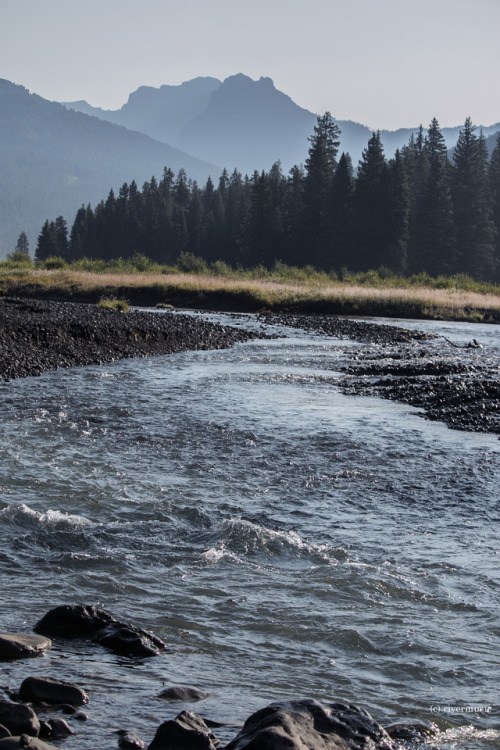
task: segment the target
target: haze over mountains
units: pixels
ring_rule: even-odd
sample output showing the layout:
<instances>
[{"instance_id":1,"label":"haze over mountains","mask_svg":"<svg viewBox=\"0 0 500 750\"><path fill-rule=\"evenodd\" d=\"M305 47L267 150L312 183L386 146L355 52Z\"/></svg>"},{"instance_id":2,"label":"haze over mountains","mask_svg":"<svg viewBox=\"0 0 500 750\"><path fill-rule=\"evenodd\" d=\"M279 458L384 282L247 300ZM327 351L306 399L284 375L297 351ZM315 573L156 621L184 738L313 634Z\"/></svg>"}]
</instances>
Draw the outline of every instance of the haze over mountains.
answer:
<instances>
[{"instance_id":1,"label":"haze over mountains","mask_svg":"<svg viewBox=\"0 0 500 750\"><path fill-rule=\"evenodd\" d=\"M232 171L235 166L244 174L252 174L254 170L268 169L279 159L285 172L295 164L304 163L307 157L308 137L313 131L317 115L299 106L287 95L276 89L270 78L260 78L257 82L242 73L221 81L215 78L197 78L177 86L141 87L130 95L128 101L118 110L105 110L92 107L85 101L64 103L68 107L147 134L156 139ZM342 132L340 150L349 152L355 167L373 131L368 126L345 120L336 120ZM420 123L413 128L380 131L387 157L392 157L396 149L407 144L411 134L417 131ZM451 128L441 128L449 149L454 146L463 123ZM500 123L482 129L486 137L500 131Z\"/></svg>"},{"instance_id":2,"label":"haze over mountains","mask_svg":"<svg viewBox=\"0 0 500 750\"><path fill-rule=\"evenodd\" d=\"M125 182L136 180L139 186L154 175L161 177L164 166L170 166L175 173L182 167L194 179L205 182L209 174L219 174L219 168L157 141L144 134L70 110L60 104L48 101L11 82L0 79L0 258L12 252L21 231L26 231L33 253L36 247L36 239L44 221L62 215L71 223L79 207L90 202L93 206L108 195L110 188L117 189Z\"/></svg>"},{"instance_id":3,"label":"haze over mountains","mask_svg":"<svg viewBox=\"0 0 500 750\"><path fill-rule=\"evenodd\" d=\"M82 101L62 104L48 101L11 82L0 79L0 257L13 250L20 232L27 231L32 253L43 222L63 214L70 225L81 204L95 204L106 197L111 188L117 192L122 183L134 180L140 185L154 175L159 179L166 165L176 173L182 166L189 177L203 185L209 175L216 181L224 167L251 175L256 170L267 170L279 159L285 173L295 164L305 163L309 138L316 123L316 115L294 103L290 97L276 89L270 77L255 81L240 73L222 81L209 77L199 77L178 86L142 87L131 94L121 109L114 111L95 108ZM342 131L341 149L350 153L355 167L372 133L367 126L349 121L337 121ZM406 144L416 128L380 132L388 158L396 149ZM442 129L450 149L455 143L461 126ZM499 123L483 129L492 142L500 128Z\"/></svg>"}]
</instances>

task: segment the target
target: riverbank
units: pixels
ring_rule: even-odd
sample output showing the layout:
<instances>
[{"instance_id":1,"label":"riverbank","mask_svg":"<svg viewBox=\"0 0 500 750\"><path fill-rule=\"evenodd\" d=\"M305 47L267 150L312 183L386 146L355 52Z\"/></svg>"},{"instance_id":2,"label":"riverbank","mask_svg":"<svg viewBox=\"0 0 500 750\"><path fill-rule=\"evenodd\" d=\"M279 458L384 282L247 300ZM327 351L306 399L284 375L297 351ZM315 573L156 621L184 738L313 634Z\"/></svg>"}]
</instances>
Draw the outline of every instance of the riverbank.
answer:
<instances>
[{"instance_id":1,"label":"riverbank","mask_svg":"<svg viewBox=\"0 0 500 750\"><path fill-rule=\"evenodd\" d=\"M346 315L500 323L500 295L496 286L465 288L460 285L440 288L421 284L409 286L395 279L380 285L328 279L281 280L277 278L237 278L189 273L166 273L88 272L69 269L19 269L4 270L0 275L0 295L94 303L107 296L124 299L134 306L153 307L159 304L171 304L179 308L212 310L230 312L259 312L263 310L280 313Z\"/></svg>"},{"instance_id":2,"label":"riverbank","mask_svg":"<svg viewBox=\"0 0 500 750\"><path fill-rule=\"evenodd\" d=\"M151 312L133 311L126 313L100 308L95 305L7 297L0 299L0 377L4 380L37 375L63 367L101 364L119 359L151 356L186 351L228 348L236 343L255 338L257 334L207 322L202 319L184 315L156 314Z\"/></svg>"},{"instance_id":3,"label":"riverbank","mask_svg":"<svg viewBox=\"0 0 500 750\"><path fill-rule=\"evenodd\" d=\"M338 319L328 316L287 316L272 316L273 322L329 336L346 337L360 342L362 346L344 369L344 375L339 384L344 392L351 395L375 396L408 404L422 409L428 419L443 422L453 429L500 434L500 385L497 360L474 339L463 345L456 345L444 337L429 336L422 332L376 323Z\"/></svg>"}]
</instances>

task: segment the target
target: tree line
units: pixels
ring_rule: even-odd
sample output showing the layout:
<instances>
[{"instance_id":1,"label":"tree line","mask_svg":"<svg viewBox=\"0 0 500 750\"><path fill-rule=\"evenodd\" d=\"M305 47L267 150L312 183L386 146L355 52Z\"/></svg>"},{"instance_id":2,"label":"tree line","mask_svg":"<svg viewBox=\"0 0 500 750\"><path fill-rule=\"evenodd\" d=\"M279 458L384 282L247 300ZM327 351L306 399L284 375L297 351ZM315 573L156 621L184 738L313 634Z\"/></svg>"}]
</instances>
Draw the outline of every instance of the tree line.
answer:
<instances>
[{"instance_id":1,"label":"tree line","mask_svg":"<svg viewBox=\"0 0 500 750\"><path fill-rule=\"evenodd\" d=\"M401 275L425 272L431 276L465 273L478 280L495 281L500 279L500 133L490 158L483 133L478 134L469 117L464 123L451 161L437 119L433 119L426 132L422 127L392 159L386 159L378 131L372 134L355 173L349 154L339 154L340 130L328 111L316 121L305 164L294 166L287 175L283 174L280 163L250 176L224 169L216 185L210 177L202 188L181 169L176 175L167 167L159 181L153 177L139 189L135 181L123 184L116 196L113 190L96 207L82 206L77 212L70 230L63 216L45 223L38 238L35 258L40 261L56 255L70 262L84 257L107 260L142 254L161 264L173 264L181 253L192 253L208 262L223 261L231 265L272 267L277 260L293 267L311 265L326 272L361 271L384 268Z\"/></svg>"}]
</instances>

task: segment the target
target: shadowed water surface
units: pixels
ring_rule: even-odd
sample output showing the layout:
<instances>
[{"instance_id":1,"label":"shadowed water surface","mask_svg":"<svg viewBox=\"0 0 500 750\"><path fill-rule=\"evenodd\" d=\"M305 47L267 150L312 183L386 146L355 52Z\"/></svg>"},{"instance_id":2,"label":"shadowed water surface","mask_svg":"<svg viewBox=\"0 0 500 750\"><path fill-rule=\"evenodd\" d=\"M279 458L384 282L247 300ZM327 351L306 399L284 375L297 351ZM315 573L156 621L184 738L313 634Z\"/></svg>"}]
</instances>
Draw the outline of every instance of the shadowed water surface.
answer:
<instances>
[{"instance_id":1,"label":"shadowed water surface","mask_svg":"<svg viewBox=\"0 0 500 750\"><path fill-rule=\"evenodd\" d=\"M76 681L90 693L89 720L65 746L80 749L116 742L115 728L135 728L149 743L158 724L188 706L165 704L156 697L166 685L193 685L212 694L193 708L204 717L237 723L270 701L289 696L356 702L382 723L403 720L435 721L443 732L435 742L441 747L487 748L499 746L498 644L500 632L499 443L497 436L453 431L423 419L417 409L377 399L342 395L337 383L359 344L288 330L286 338L252 342L221 351L188 353L57 372L1 385L0 428L0 498L1 630L29 630L50 607L65 603L97 604L156 633L170 645L170 653L143 662L115 656L91 644L58 642L43 658L3 665L4 683L15 689L27 674L47 674ZM415 327L441 332L460 343L484 336L486 356L499 360L498 333L496 328L417 323ZM235 735L232 725L216 731L223 740ZM240 325L253 325L252 316L241 316Z\"/></svg>"}]
</instances>

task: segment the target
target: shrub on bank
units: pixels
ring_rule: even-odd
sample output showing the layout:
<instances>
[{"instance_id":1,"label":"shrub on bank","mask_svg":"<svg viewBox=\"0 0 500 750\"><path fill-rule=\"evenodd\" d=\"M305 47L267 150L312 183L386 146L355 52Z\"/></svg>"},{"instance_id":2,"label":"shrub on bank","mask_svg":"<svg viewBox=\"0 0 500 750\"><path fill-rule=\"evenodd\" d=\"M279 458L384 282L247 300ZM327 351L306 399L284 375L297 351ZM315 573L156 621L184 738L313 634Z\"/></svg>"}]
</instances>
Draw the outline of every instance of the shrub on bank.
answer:
<instances>
[{"instance_id":1,"label":"shrub on bank","mask_svg":"<svg viewBox=\"0 0 500 750\"><path fill-rule=\"evenodd\" d=\"M59 270L68 268L68 264L62 257L58 256L50 256L45 259L41 261L36 261L36 267L40 269L51 270Z\"/></svg>"},{"instance_id":2,"label":"shrub on bank","mask_svg":"<svg viewBox=\"0 0 500 750\"><path fill-rule=\"evenodd\" d=\"M127 301L123 299L111 298L102 298L97 304L98 308L104 309L113 310L121 312L129 312L129 305Z\"/></svg>"}]
</instances>

